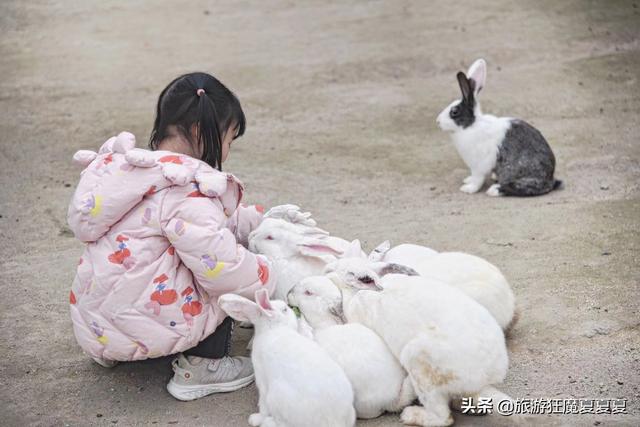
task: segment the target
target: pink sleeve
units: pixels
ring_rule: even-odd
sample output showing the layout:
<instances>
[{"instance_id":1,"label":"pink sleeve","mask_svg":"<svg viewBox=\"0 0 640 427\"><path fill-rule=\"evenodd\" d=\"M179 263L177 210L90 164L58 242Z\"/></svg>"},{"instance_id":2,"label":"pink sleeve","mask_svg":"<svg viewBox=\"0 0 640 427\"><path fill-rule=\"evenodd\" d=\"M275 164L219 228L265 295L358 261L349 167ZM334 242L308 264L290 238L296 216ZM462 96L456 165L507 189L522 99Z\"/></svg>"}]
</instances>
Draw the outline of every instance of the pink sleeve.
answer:
<instances>
[{"instance_id":1,"label":"pink sleeve","mask_svg":"<svg viewBox=\"0 0 640 427\"><path fill-rule=\"evenodd\" d=\"M259 226L263 219L264 208L260 205L252 205L250 206L240 205L231 217L229 217L226 223L226 227L235 235L239 243L246 247L247 247L249 234Z\"/></svg>"},{"instance_id":2,"label":"pink sleeve","mask_svg":"<svg viewBox=\"0 0 640 427\"><path fill-rule=\"evenodd\" d=\"M251 253L238 243L233 233L225 226L228 220L224 213L220 201L214 198L202 197L189 197L190 188L177 186L168 190L163 202L161 220L163 231L175 249L181 260L191 271L198 284L212 296L217 296L227 293L233 293L252 299L256 290L266 287L271 295L276 287L270 263L265 257Z\"/></svg>"}]
</instances>

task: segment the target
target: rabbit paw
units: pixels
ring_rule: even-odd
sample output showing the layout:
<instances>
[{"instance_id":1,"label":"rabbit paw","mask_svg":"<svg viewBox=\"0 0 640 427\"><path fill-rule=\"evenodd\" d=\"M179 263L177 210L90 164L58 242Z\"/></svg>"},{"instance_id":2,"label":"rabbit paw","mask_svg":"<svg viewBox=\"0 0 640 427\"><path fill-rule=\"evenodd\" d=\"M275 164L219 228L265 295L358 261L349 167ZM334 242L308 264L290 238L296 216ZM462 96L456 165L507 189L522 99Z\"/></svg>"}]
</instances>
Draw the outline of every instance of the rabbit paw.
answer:
<instances>
[{"instance_id":1,"label":"rabbit paw","mask_svg":"<svg viewBox=\"0 0 640 427\"><path fill-rule=\"evenodd\" d=\"M483 184L478 184L475 182L469 182L471 183L467 183L460 187L460 191L471 194L474 193L478 192L482 185Z\"/></svg>"},{"instance_id":2,"label":"rabbit paw","mask_svg":"<svg viewBox=\"0 0 640 427\"><path fill-rule=\"evenodd\" d=\"M263 415L259 413L254 413L249 416L248 420L248 424L253 427L257 427L261 425L264 419Z\"/></svg>"},{"instance_id":3,"label":"rabbit paw","mask_svg":"<svg viewBox=\"0 0 640 427\"><path fill-rule=\"evenodd\" d=\"M500 185L498 184L492 184L486 192L487 195L490 196L495 197L502 196L503 194L500 190Z\"/></svg>"},{"instance_id":4,"label":"rabbit paw","mask_svg":"<svg viewBox=\"0 0 640 427\"><path fill-rule=\"evenodd\" d=\"M453 424L454 420L450 413L446 419L441 419L433 414L429 413L423 406L409 406L404 409L401 414L401 420L403 424L407 425L430 426L428 427L443 426L449 426Z\"/></svg>"},{"instance_id":5,"label":"rabbit paw","mask_svg":"<svg viewBox=\"0 0 640 427\"><path fill-rule=\"evenodd\" d=\"M260 426L261 427L278 427L282 425L282 424L276 422L273 417L268 416L264 418Z\"/></svg>"},{"instance_id":6,"label":"rabbit paw","mask_svg":"<svg viewBox=\"0 0 640 427\"><path fill-rule=\"evenodd\" d=\"M469 183L473 180L473 176L470 176L466 177L463 181L464 184L468 184Z\"/></svg>"}]
</instances>

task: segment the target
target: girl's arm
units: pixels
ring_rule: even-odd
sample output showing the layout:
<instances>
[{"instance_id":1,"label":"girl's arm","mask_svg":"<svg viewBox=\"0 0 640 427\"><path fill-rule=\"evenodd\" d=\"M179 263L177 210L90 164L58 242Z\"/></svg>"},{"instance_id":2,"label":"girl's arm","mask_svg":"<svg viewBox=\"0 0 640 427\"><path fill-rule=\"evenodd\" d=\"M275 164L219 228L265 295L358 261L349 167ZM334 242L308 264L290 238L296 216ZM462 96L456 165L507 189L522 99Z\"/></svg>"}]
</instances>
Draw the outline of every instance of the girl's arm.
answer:
<instances>
[{"instance_id":1,"label":"girl's arm","mask_svg":"<svg viewBox=\"0 0 640 427\"><path fill-rule=\"evenodd\" d=\"M276 286L269 261L264 257L251 253L238 243L235 236L226 225L229 220L223 212L223 207L218 199L205 197L189 197L190 188L177 186L168 190L161 208L161 226L164 233L174 247L182 262L190 269L200 286L213 296L217 296L227 293L234 293L252 299L256 290L266 287L271 294Z\"/></svg>"},{"instance_id":2,"label":"girl's arm","mask_svg":"<svg viewBox=\"0 0 640 427\"><path fill-rule=\"evenodd\" d=\"M236 210L232 216L227 219L226 226L236 237L237 241L245 247L247 247L249 234L259 226L262 221L264 209L261 205L254 205L250 206L240 205Z\"/></svg>"}]
</instances>

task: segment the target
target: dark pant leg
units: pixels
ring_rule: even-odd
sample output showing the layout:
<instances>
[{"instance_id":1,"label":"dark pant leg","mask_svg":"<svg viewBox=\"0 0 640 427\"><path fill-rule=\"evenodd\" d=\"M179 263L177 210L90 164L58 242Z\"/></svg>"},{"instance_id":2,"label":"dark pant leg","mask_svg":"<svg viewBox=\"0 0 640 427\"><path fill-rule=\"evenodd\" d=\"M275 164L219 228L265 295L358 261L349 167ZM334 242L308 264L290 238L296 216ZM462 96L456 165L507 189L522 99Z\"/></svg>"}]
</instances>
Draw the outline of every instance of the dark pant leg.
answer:
<instances>
[{"instance_id":1,"label":"dark pant leg","mask_svg":"<svg viewBox=\"0 0 640 427\"><path fill-rule=\"evenodd\" d=\"M214 332L203 340L196 346L185 351L184 354L187 355L213 359L218 359L228 355L231 347L231 338L233 327L233 320L227 316Z\"/></svg>"}]
</instances>

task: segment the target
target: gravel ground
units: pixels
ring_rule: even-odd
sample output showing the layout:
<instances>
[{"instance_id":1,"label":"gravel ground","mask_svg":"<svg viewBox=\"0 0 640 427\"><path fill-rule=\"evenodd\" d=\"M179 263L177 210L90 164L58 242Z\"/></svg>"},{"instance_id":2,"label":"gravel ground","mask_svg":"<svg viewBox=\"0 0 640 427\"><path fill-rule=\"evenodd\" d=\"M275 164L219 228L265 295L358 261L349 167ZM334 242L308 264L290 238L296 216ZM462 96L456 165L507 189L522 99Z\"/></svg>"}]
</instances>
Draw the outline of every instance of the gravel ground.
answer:
<instances>
[{"instance_id":1,"label":"gravel ground","mask_svg":"<svg viewBox=\"0 0 640 427\"><path fill-rule=\"evenodd\" d=\"M424 244L440 250L462 250L482 256L501 267L516 292L521 318L509 340L511 368L502 390L517 398L627 399L627 415L563 415L532 418L532 425L640 425L639 251L640 247L640 4L636 1L369 1L302 2L284 1L152 1L118 2L33 0L0 2L0 292L0 352L0 419L3 425L193 425L244 426L258 399L255 387L186 403L175 401L163 388L170 377L169 358L125 364L108 371L92 363L75 343L68 313L68 293L81 247L67 228L64 214L80 171L69 161L76 149L97 147L108 137L124 129L134 132L142 146L149 136L157 93L177 74L201 69L215 74L238 94L248 117L248 132L235 146L226 168L239 176L247 186L248 201L271 205L294 202L313 212L322 226L345 238L360 238L369 249L384 239ZM557 176L565 181L564 189L539 198L521 199L468 195L457 191L467 171L448 138L435 124L435 115L459 94L454 74L480 55L489 61L488 82L481 96L485 112L525 118L544 133L557 155ZM510 419L456 416L457 425L510 425ZM382 426L399 424L395 414L357 425ZM236 349L240 352L249 332L239 329Z\"/></svg>"}]
</instances>

